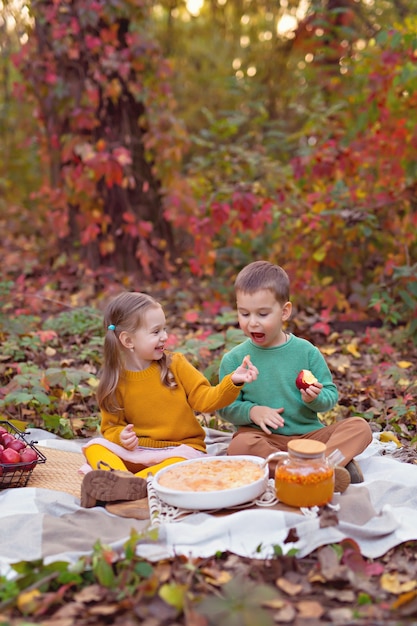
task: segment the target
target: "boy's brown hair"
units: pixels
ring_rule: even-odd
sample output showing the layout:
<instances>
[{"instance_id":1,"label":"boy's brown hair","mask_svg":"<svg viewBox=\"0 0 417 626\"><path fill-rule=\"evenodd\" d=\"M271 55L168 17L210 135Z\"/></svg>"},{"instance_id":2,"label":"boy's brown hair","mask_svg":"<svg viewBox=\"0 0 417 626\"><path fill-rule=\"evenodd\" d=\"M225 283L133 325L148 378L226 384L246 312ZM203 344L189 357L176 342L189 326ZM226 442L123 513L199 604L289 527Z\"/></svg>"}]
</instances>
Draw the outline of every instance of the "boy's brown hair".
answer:
<instances>
[{"instance_id":1,"label":"boy's brown hair","mask_svg":"<svg viewBox=\"0 0 417 626\"><path fill-rule=\"evenodd\" d=\"M237 276L234 284L235 292L239 291L251 294L262 289L268 289L273 293L276 299L280 304L284 304L290 300L290 282L287 273L279 266L266 261L255 261L244 267Z\"/></svg>"}]
</instances>

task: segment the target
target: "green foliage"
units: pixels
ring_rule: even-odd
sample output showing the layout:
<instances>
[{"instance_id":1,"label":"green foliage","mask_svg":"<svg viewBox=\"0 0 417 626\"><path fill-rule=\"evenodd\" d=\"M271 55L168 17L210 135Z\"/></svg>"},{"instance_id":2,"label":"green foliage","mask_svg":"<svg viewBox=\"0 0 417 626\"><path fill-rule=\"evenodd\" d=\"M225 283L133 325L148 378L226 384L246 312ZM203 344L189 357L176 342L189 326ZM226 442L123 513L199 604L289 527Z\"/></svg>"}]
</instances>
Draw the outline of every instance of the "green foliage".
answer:
<instances>
[{"instance_id":1,"label":"green foliage","mask_svg":"<svg viewBox=\"0 0 417 626\"><path fill-rule=\"evenodd\" d=\"M405 325L405 333L417 343L417 263L412 266L393 267L391 276L384 277L385 279L384 283L375 286L368 305L373 308L381 314L386 322L395 326L400 325Z\"/></svg>"},{"instance_id":2,"label":"green foliage","mask_svg":"<svg viewBox=\"0 0 417 626\"><path fill-rule=\"evenodd\" d=\"M0 331L13 334L25 333L36 330L40 321L38 316L31 315L24 315L26 314L16 315L14 304L14 298L15 284L11 281L0 281ZM21 350L18 346L11 347L10 348L12 356L14 350Z\"/></svg>"},{"instance_id":3,"label":"green foliage","mask_svg":"<svg viewBox=\"0 0 417 626\"><path fill-rule=\"evenodd\" d=\"M74 428L71 421L78 419L81 424L77 429L96 430L99 418L90 413L98 410L95 404L95 396L96 378L87 371L75 368L49 367L42 369L33 364L22 364L19 372L13 376L10 390L6 390L0 401L0 408L4 411L17 410L20 416L31 416L30 421L37 426L42 427L63 437L70 438L74 437Z\"/></svg>"},{"instance_id":4,"label":"green foliage","mask_svg":"<svg viewBox=\"0 0 417 626\"><path fill-rule=\"evenodd\" d=\"M136 556L135 547L142 541L157 540L157 531L153 530L140 533L132 530L131 535L124 545L121 553L117 553L107 546L102 544L99 540L93 545L91 555L81 557L77 562L72 564L64 561L56 561L45 565L44 560L26 561L16 563L11 566L16 575L12 580L0 575L0 610L17 601L21 592L35 590L39 594L58 591L63 588L71 588L81 589L94 583L116 590L120 599L128 597L136 592L139 584L149 579L155 574L152 565L140 557ZM32 612L36 612L36 598L31 606Z\"/></svg>"},{"instance_id":5,"label":"green foliage","mask_svg":"<svg viewBox=\"0 0 417 626\"><path fill-rule=\"evenodd\" d=\"M46 320L43 325L43 329L48 330L53 330L58 334L64 337L88 337L90 334L103 336L103 319L102 315L97 309L87 306L72 309L53 316Z\"/></svg>"},{"instance_id":6,"label":"green foliage","mask_svg":"<svg viewBox=\"0 0 417 626\"><path fill-rule=\"evenodd\" d=\"M203 370L204 374L212 384L218 383L218 374L221 358L225 351L228 351L243 341L246 337L241 330L236 328L227 328L222 332L198 335L186 339L176 350L183 353L197 368L201 367L202 362L208 361L208 365ZM221 316L215 318L214 323L220 323L224 318ZM209 352L209 358L205 357Z\"/></svg>"},{"instance_id":7,"label":"green foliage","mask_svg":"<svg viewBox=\"0 0 417 626\"><path fill-rule=\"evenodd\" d=\"M205 598L198 605L198 611L208 619L209 624L227 626L251 626L254 624L261 626L273 626L274 621L271 615L263 608L263 604L267 601L271 601L278 598L277 592L272 586L262 585L258 585L249 580L238 576L223 586L221 596L217 598Z\"/></svg>"}]
</instances>

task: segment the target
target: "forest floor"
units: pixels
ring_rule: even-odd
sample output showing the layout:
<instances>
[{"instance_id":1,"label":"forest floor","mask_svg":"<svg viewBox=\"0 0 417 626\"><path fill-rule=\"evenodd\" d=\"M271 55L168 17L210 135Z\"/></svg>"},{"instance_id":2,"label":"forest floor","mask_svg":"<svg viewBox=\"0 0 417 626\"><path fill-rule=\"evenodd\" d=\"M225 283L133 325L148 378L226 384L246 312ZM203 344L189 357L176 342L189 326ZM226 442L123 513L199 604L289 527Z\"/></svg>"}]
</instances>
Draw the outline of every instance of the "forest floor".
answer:
<instances>
[{"instance_id":1,"label":"forest floor","mask_svg":"<svg viewBox=\"0 0 417 626\"><path fill-rule=\"evenodd\" d=\"M241 557L228 553L219 553L205 559L188 559L182 556L151 564L133 555L115 562L104 550L98 562L103 571L84 567L75 575L67 570L58 578L38 563L37 578L16 586L3 580L0 586L0 625L44 624L50 626L99 624L157 626L244 626L342 624L372 625L417 623L417 541L403 543L376 560L363 558L354 542L347 542L319 548L306 557L280 553L268 561ZM323 321L315 313L298 311L288 329L312 341L320 347L334 375L340 397L338 405L326 420L338 420L353 414L364 416L375 431L385 431L402 445L397 454L399 461L413 464L417 463L417 385L415 375L417 364L417 346L399 329L384 329L363 321L353 324ZM73 313L84 306L102 309L104 298L87 279L77 289L74 282L47 285L27 280L24 289L15 284L11 298L0 299L1 345L1 398L19 389L16 376L23 363L48 373L57 363L97 375L100 357L93 325L84 327L85 318L66 318L66 332L57 331L61 326L51 324L51 318L58 320L64 310ZM210 373L212 364L217 365L226 345L226 335L236 329L233 311L223 307L213 314L198 296L198 285L170 285L152 286L151 293L162 300L165 309L174 347L180 347L201 370ZM72 398L63 409L62 396L58 407L70 426L65 436L89 436L94 425L94 397L92 392L81 400ZM17 402L2 406L5 417L23 419L36 426L46 426L34 407ZM19 318L26 320L24 332L15 322ZM205 425L218 427L223 425L215 421ZM107 285L107 294L118 290Z\"/></svg>"}]
</instances>

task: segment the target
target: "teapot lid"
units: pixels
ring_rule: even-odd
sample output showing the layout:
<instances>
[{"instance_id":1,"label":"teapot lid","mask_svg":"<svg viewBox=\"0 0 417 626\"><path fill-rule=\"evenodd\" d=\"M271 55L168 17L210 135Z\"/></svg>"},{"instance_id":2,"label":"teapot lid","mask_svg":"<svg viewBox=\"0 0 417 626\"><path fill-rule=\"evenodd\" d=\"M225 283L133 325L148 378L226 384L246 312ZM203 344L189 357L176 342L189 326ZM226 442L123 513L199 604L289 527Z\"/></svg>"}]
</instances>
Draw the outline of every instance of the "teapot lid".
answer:
<instances>
[{"instance_id":1,"label":"teapot lid","mask_svg":"<svg viewBox=\"0 0 417 626\"><path fill-rule=\"evenodd\" d=\"M310 458L318 457L322 455L326 452L327 446L322 442L310 439L295 439L288 442L288 447L289 451L293 452L298 455L303 457Z\"/></svg>"}]
</instances>

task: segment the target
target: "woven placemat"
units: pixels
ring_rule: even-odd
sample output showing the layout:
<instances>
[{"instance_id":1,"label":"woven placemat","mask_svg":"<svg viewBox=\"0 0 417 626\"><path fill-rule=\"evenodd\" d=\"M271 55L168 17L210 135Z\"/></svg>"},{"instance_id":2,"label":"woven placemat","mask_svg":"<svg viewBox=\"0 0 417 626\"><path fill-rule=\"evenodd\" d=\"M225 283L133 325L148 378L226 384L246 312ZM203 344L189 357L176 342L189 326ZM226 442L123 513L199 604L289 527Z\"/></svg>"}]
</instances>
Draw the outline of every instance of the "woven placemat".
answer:
<instances>
[{"instance_id":1,"label":"woven placemat","mask_svg":"<svg viewBox=\"0 0 417 626\"><path fill-rule=\"evenodd\" d=\"M39 446L39 450L46 456L46 462L37 464L28 482L27 487L31 487L44 488L58 491L62 491L79 498L81 493L81 485L84 475L79 473L82 465L86 463L85 458L82 453L63 451Z\"/></svg>"}]
</instances>

